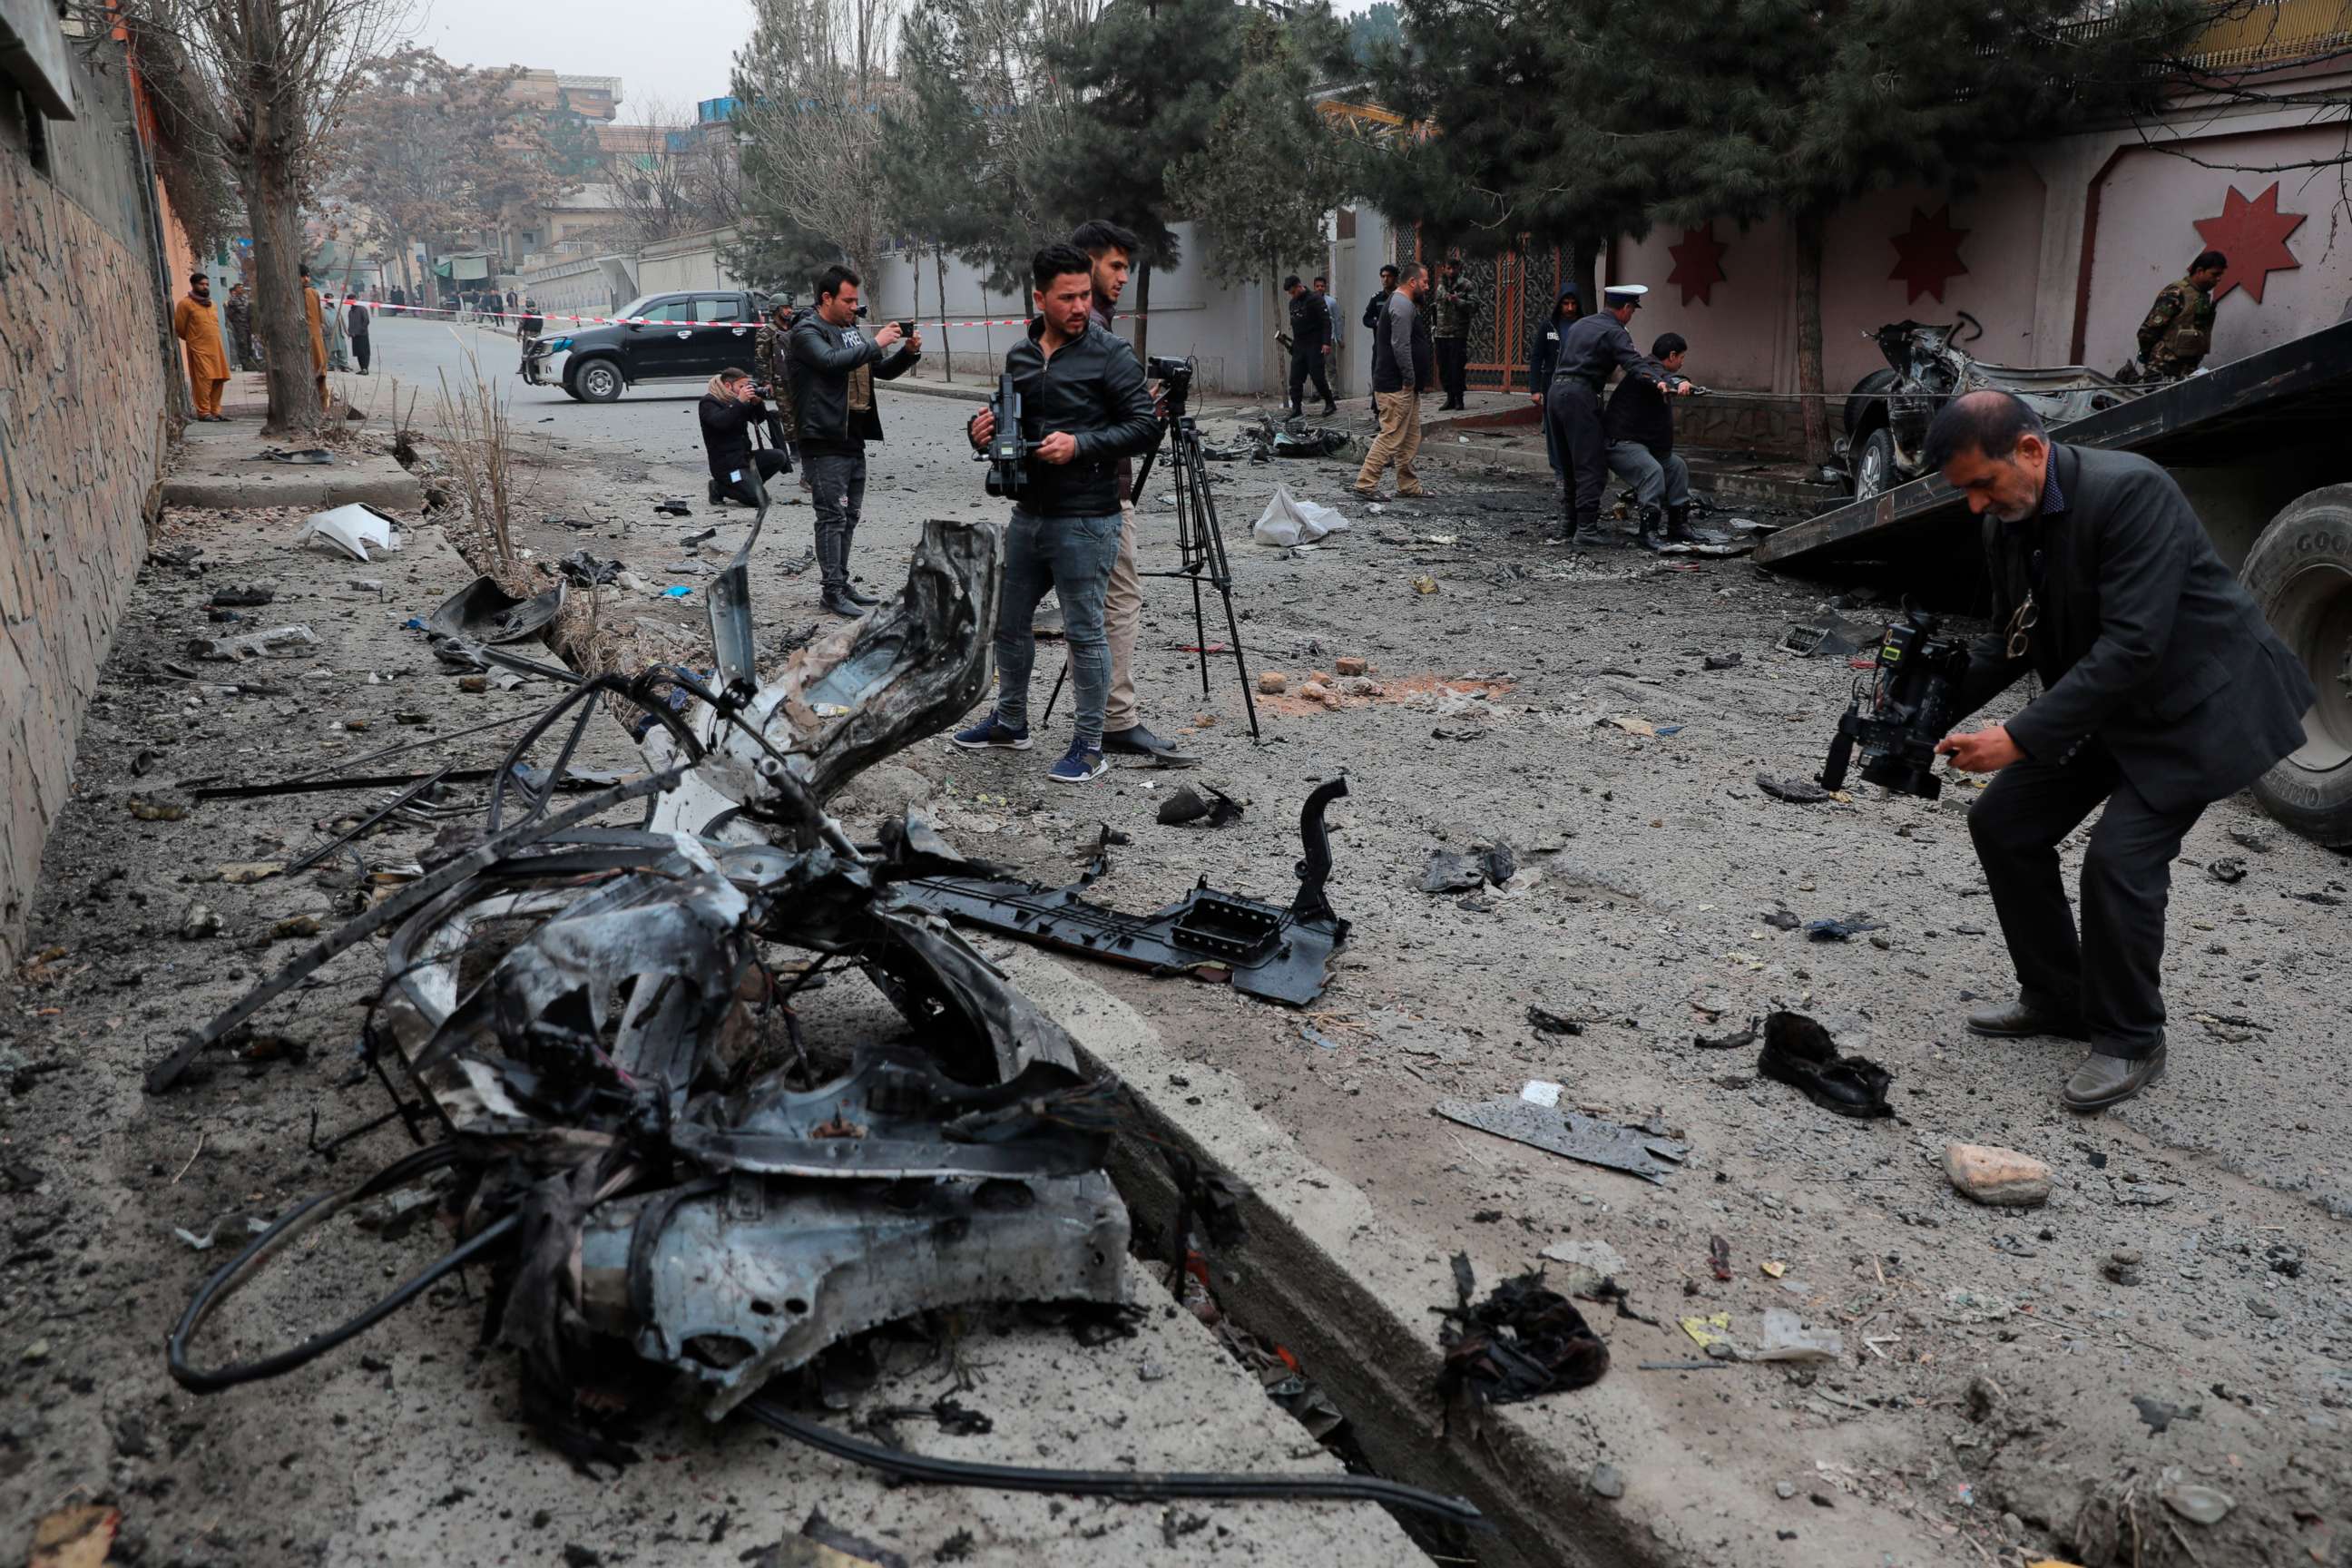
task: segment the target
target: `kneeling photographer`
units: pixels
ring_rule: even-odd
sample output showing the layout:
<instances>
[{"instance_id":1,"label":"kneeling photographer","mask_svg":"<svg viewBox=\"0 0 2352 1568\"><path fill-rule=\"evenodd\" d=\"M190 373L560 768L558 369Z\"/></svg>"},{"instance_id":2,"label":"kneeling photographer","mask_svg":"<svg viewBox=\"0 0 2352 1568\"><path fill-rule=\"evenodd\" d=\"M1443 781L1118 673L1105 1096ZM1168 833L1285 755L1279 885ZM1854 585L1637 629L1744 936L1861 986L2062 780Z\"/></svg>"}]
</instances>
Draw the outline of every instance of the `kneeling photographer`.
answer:
<instances>
[{"instance_id":1,"label":"kneeling photographer","mask_svg":"<svg viewBox=\"0 0 2352 1568\"><path fill-rule=\"evenodd\" d=\"M1118 480L1120 459L1143 452L1156 433L1155 411L1141 366L1128 343L1091 321L1092 263L1085 251L1059 243L1038 252L1032 264L1035 318L1005 361L1004 373L1020 426L999 437L993 408L975 416L967 431L974 448L993 453L990 491L1010 495L1016 503L1003 539L1003 576L994 646L1000 684L997 704L988 720L954 736L956 745L971 750L1031 748L1026 706L1034 647L1032 623L1036 605L1050 588L1062 604L1076 700L1075 731L1068 750L1047 772L1055 782L1086 784L1107 772L1101 732L1111 671L1104 612L1110 577L1119 554L1123 525Z\"/></svg>"},{"instance_id":2,"label":"kneeling photographer","mask_svg":"<svg viewBox=\"0 0 2352 1568\"><path fill-rule=\"evenodd\" d=\"M2160 979L2171 862L2199 816L2305 743L2303 718L2316 698L2300 662L2267 626L2258 605L2219 558L2185 496L2168 474L2140 456L2052 443L2033 412L2007 392L1973 391L1940 410L1927 434L1926 456L1983 523L1997 631L1969 647L1950 711L1966 716L2031 670L2045 689L2006 723L1946 736L1933 748L1964 771L1996 774L1967 818L2021 989L2016 1002L1971 1013L1967 1027L1987 1037L2054 1036L2087 1040L2091 1050L2059 1095L2066 1109L2089 1112L2134 1097L2163 1072L2167 1047ZM2104 805L2082 860L2079 938L2062 880L2058 845Z\"/></svg>"},{"instance_id":3,"label":"kneeling photographer","mask_svg":"<svg viewBox=\"0 0 2352 1568\"><path fill-rule=\"evenodd\" d=\"M752 426L766 417L766 400L762 391L744 370L730 367L711 378L697 408L709 471L708 500L714 505L731 500L747 506L758 503L746 474L755 468L763 480L792 470L791 459L782 449L752 447Z\"/></svg>"}]
</instances>

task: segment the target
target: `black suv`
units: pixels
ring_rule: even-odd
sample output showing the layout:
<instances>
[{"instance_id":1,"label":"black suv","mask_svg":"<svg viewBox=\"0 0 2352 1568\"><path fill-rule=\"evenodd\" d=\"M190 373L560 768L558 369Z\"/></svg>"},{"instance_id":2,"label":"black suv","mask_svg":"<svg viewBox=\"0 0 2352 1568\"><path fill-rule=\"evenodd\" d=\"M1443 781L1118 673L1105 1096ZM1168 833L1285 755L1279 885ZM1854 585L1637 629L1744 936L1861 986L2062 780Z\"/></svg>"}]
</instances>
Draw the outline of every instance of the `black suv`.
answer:
<instances>
[{"instance_id":1,"label":"black suv","mask_svg":"<svg viewBox=\"0 0 2352 1568\"><path fill-rule=\"evenodd\" d=\"M768 296L753 291L698 290L641 297L623 309L612 323L580 326L566 333L539 339L527 345L520 372L530 385L551 384L550 366L557 354L565 354L561 372L562 388L574 399L599 402L616 401L628 385L655 381L705 381L729 366L751 370L755 331L769 308Z\"/></svg>"}]
</instances>

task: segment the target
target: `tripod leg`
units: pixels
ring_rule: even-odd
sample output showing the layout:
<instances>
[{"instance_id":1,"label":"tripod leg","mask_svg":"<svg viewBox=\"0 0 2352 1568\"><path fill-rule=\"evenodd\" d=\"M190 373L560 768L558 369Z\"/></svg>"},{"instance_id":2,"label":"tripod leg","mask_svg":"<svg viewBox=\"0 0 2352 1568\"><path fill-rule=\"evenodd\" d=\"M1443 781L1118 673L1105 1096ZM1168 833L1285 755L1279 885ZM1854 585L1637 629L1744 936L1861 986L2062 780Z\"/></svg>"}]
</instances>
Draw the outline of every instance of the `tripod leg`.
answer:
<instances>
[{"instance_id":1,"label":"tripod leg","mask_svg":"<svg viewBox=\"0 0 2352 1568\"><path fill-rule=\"evenodd\" d=\"M1196 648L1201 677L1202 699L1207 700L1211 695L1205 629L1204 609L1200 578L1196 575L1192 578L1192 587L1194 603L1196 631Z\"/></svg>"},{"instance_id":2,"label":"tripod leg","mask_svg":"<svg viewBox=\"0 0 2352 1568\"><path fill-rule=\"evenodd\" d=\"M1235 617L1230 586L1222 581L1218 585L1223 600L1234 657L1243 692L1252 736L1255 742L1262 739L1255 706L1251 679L1246 666L1244 654Z\"/></svg>"},{"instance_id":3,"label":"tripod leg","mask_svg":"<svg viewBox=\"0 0 2352 1568\"><path fill-rule=\"evenodd\" d=\"M1038 721L1038 727L1042 728L1050 721L1053 710L1068 674L1068 662L1066 657L1065 663L1058 671L1047 702Z\"/></svg>"}]
</instances>

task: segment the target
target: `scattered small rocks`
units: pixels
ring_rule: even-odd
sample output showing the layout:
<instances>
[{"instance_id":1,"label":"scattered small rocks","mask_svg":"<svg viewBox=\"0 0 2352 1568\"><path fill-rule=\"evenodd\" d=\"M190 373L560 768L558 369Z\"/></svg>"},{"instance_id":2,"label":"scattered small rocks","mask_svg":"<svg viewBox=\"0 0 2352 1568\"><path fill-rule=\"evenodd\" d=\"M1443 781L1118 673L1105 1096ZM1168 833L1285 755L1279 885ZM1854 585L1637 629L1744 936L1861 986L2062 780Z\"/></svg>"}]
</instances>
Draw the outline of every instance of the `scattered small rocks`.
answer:
<instances>
[{"instance_id":1,"label":"scattered small rocks","mask_svg":"<svg viewBox=\"0 0 2352 1568\"><path fill-rule=\"evenodd\" d=\"M2113 1283L2125 1286L2137 1285L2142 1281L2141 1255L2137 1249L2123 1248L2113 1251L2102 1265L2102 1273Z\"/></svg>"},{"instance_id":2,"label":"scattered small rocks","mask_svg":"<svg viewBox=\"0 0 2352 1568\"><path fill-rule=\"evenodd\" d=\"M2051 1169L2044 1162L2003 1147L1951 1142L1944 1152L1944 1172L1954 1189L1976 1202L1990 1205L2034 1206L2047 1202L2052 1189Z\"/></svg>"},{"instance_id":3,"label":"scattered small rocks","mask_svg":"<svg viewBox=\"0 0 2352 1568\"><path fill-rule=\"evenodd\" d=\"M218 935L224 928L223 917L206 906L198 903L191 905L182 921L180 935L185 940L202 940Z\"/></svg>"},{"instance_id":4,"label":"scattered small rocks","mask_svg":"<svg viewBox=\"0 0 2352 1568\"><path fill-rule=\"evenodd\" d=\"M1594 1495L1612 1500L1622 1498L1625 1489L1624 1481L1614 1464L1604 1462L1594 1467L1589 1479L1589 1485Z\"/></svg>"},{"instance_id":5,"label":"scattered small rocks","mask_svg":"<svg viewBox=\"0 0 2352 1568\"><path fill-rule=\"evenodd\" d=\"M2248 873L2244 859L2236 858L2223 858L2209 862L2207 868L2209 877L2215 881L2229 885L2234 885L2243 880Z\"/></svg>"},{"instance_id":6,"label":"scattered small rocks","mask_svg":"<svg viewBox=\"0 0 2352 1568\"><path fill-rule=\"evenodd\" d=\"M1257 678L1257 689L1260 693L1271 695L1283 693L1287 686L1287 677L1280 671L1262 671Z\"/></svg>"},{"instance_id":7,"label":"scattered small rocks","mask_svg":"<svg viewBox=\"0 0 2352 1568\"><path fill-rule=\"evenodd\" d=\"M2303 1272L2304 1256L2301 1248L2290 1243L2282 1242L2269 1247L2264 1253L2264 1261L2271 1269L2289 1279L2299 1278Z\"/></svg>"},{"instance_id":8,"label":"scattered small rocks","mask_svg":"<svg viewBox=\"0 0 2352 1568\"><path fill-rule=\"evenodd\" d=\"M2275 846L2275 837L2268 829L2261 826L2233 827L2228 830L2230 838L2242 847L2259 853L2267 853Z\"/></svg>"},{"instance_id":9,"label":"scattered small rocks","mask_svg":"<svg viewBox=\"0 0 2352 1568\"><path fill-rule=\"evenodd\" d=\"M1336 658L1335 665L1338 675L1344 677L1362 677L1370 674L1370 665L1366 658L1357 656L1339 656Z\"/></svg>"}]
</instances>

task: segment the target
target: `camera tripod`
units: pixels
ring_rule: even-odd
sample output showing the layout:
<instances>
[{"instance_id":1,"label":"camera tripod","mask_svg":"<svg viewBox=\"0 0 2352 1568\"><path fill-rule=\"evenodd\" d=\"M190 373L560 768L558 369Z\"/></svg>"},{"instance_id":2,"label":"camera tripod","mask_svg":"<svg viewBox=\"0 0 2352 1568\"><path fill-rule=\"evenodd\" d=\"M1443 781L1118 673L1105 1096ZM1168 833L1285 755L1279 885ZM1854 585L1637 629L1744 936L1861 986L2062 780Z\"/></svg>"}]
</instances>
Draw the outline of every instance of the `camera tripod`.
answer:
<instances>
[{"instance_id":1,"label":"camera tripod","mask_svg":"<svg viewBox=\"0 0 2352 1568\"><path fill-rule=\"evenodd\" d=\"M1185 405L1191 380L1190 363L1154 358L1149 369L1162 379L1163 413L1159 434L1140 462L1129 500L1139 504L1162 447L1173 444L1170 460L1173 478L1179 556L1174 568L1138 573L1138 576L1188 580L1192 587L1197 637L1192 648L1198 658L1203 700L1211 695L1209 659L1212 652L1230 652L1238 675L1253 742L1263 742L1233 601L1229 559L1210 485L1199 427ZM1204 586L1213 589L1222 599L1230 641L1213 650L1206 637ZM1048 721L1068 670L1066 658L1045 706L1042 721Z\"/></svg>"}]
</instances>

